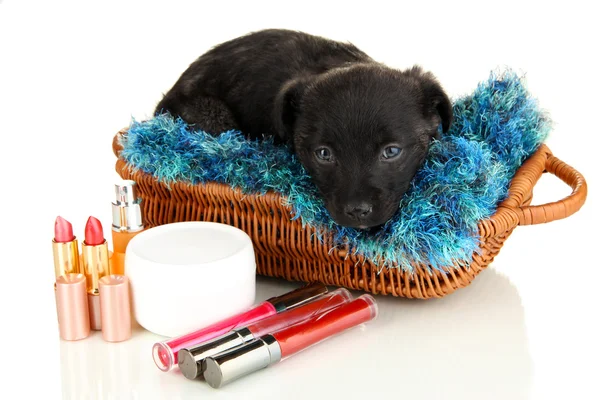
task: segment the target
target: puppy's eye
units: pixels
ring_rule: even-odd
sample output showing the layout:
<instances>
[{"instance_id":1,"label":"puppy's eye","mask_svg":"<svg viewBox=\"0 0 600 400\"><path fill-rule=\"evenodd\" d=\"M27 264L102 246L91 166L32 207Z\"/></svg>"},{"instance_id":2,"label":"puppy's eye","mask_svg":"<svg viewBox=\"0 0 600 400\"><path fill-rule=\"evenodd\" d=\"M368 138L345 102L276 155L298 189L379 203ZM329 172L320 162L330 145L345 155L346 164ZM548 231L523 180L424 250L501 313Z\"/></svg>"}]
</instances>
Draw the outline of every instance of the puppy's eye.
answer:
<instances>
[{"instance_id":1,"label":"puppy's eye","mask_svg":"<svg viewBox=\"0 0 600 400\"><path fill-rule=\"evenodd\" d=\"M318 148L315 152L316 157L320 160L326 162L332 162L333 160L333 156L330 150L331 149L325 148L327 147Z\"/></svg>"},{"instance_id":2,"label":"puppy's eye","mask_svg":"<svg viewBox=\"0 0 600 400\"><path fill-rule=\"evenodd\" d=\"M382 154L382 158L385 160L389 160L392 159L396 157L400 154L401 150L399 147L393 146L389 146L384 149L384 150Z\"/></svg>"}]
</instances>

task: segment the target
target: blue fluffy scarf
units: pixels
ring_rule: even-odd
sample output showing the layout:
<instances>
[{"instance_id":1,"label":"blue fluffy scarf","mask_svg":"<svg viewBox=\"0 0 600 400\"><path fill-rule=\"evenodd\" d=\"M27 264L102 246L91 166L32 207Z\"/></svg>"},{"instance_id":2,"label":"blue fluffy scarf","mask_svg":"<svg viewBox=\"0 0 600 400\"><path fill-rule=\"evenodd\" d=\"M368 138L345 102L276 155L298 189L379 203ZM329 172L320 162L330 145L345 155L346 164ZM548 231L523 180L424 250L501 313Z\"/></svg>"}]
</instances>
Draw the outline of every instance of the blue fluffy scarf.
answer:
<instances>
[{"instance_id":1,"label":"blue fluffy scarf","mask_svg":"<svg viewBox=\"0 0 600 400\"><path fill-rule=\"evenodd\" d=\"M499 202L506 197L509 183L518 167L532 154L547 137L551 125L549 120L526 90L523 79L509 71L502 74L492 74L488 80L479 84L473 94L456 100L453 105L455 120L450 131L432 143L428 156L401 202L398 212L376 233L342 227L333 222L309 177L297 158L286 147L273 145L272 141L250 141L234 130L217 136L190 130L183 120L164 115L142 122L133 120L123 141L121 157L135 169L150 174L167 183L178 181L196 184L209 181L225 183L248 193L263 194L271 190L284 195L293 212L293 218L300 218L303 224L325 229L332 234L339 245L348 244L351 251L369 258L378 266L398 267L410 272L415 262L437 269L452 265L468 265L479 244L478 222L493 215Z\"/></svg>"}]
</instances>

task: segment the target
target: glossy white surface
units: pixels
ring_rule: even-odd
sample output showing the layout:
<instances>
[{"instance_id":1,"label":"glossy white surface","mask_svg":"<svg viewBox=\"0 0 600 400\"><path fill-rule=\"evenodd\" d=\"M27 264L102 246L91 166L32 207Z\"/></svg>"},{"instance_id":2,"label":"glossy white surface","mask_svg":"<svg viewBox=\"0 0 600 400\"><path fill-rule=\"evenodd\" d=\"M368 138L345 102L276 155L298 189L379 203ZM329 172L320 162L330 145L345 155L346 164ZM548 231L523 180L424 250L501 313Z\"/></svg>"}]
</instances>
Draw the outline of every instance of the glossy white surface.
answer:
<instances>
[{"instance_id":1,"label":"glossy white surface","mask_svg":"<svg viewBox=\"0 0 600 400\"><path fill-rule=\"evenodd\" d=\"M247 2L242 5L181 2L37 2L0 1L0 144L2 255L0 339L3 343L0 398L89 399L291 399L312 398L361 399L509 399L596 398L600 356L598 228L598 79L597 40L600 34L593 7L577 0L559 4L502 1L497 3L427 2L392 6L375 1L334 5L324 3ZM526 73L529 88L556 122L548 144L555 154L584 173L590 187L588 202L576 216L545 225L516 228L490 269L483 272L472 285L442 299L423 302L377 296L381 313L376 321L332 339L268 369L216 391L175 373L163 374L152 363L150 348L159 337L136 327L131 340L116 344L104 343L99 332L76 344L59 341L54 304L51 242L54 219L59 214L71 221L81 240L86 219L93 214L109 228L115 171L110 145L114 134L134 117L144 119L191 61L214 44L265 26L293 28L353 42L376 59L401 69L417 62L435 73L453 98L470 92L497 66L507 65ZM567 196L569 189L551 176L543 176L533 195L537 205ZM295 283L259 278L256 302L296 287Z\"/></svg>"}]
</instances>

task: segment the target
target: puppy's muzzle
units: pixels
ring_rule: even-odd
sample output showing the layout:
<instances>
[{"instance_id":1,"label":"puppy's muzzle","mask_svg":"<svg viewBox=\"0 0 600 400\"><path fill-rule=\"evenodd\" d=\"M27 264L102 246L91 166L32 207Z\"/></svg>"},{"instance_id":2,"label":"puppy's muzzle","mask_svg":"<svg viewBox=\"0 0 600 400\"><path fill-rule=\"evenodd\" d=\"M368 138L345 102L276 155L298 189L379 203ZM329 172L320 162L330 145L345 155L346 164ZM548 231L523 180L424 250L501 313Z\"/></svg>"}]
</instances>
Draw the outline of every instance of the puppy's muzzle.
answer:
<instances>
[{"instance_id":1,"label":"puppy's muzzle","mask_svg":"<svg viewBox=\"0 0 600 400\"><path fill-rule=\"evenodd\" d=\"M354 220L359 221L363 220L368 217L372 212L373 208L372 204L366 203L362 203L352 204L348 204L344 207L344 211L347 216Z\"/></svg>"}]
</instances>

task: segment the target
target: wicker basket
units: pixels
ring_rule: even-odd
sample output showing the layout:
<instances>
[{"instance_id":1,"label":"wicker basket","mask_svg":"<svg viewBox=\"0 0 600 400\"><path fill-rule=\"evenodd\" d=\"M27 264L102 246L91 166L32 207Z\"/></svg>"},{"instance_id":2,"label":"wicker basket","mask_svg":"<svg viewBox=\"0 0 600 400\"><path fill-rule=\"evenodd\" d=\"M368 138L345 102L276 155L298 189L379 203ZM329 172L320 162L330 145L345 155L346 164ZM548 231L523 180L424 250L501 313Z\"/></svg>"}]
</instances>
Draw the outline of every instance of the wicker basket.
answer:
<instances>
[{"instance_id":1,"label":"wicker basket","mask_svg":"<svg viewBox=\"0 0 600 400\"><path fill-rule=\"evenodd\" d=\"M290 220L290 209L283 205L282 196L272 193L260 196L242 194L239 190L220 183L193 185L182 183L171 184L169 188L152 176L141 172L135 172L121 157L116 160L116 171L122 178L135 180L141 192L143 218L148 227L183 221L214 221L236 226L249 234L255 246L258 274L304 282L320 281L326 284L379 294L422 299L445 296L467 285L485 268L491 263L508 237L517 226L539 224L568 217L578 211L585 202L587 191L585 179L579 172L554 156L543 144L520 168L511 182L508 198L500 204L492 218L479 222L479 233L482 239L479 254L474 253L469 268L450 266L445 268L446 273L436 271L431 273L421 265L414 265L414 273L407 273L398 268L383 269L380 273L370 260L350 254L344 248L334 248L331 240L321 242L313 236L314 228L302 228L300 220ZM557 202L536 206L530 206L534 186L544 171L553 174L573 188L572 194ZM127 131L120 131L113 140L113 150L117 158L121 149L117 139Z\"/></svg>"}]
</instances>

